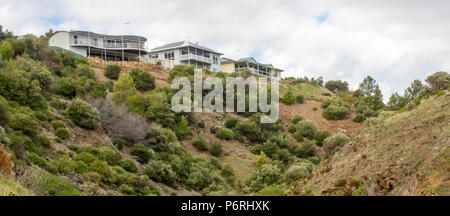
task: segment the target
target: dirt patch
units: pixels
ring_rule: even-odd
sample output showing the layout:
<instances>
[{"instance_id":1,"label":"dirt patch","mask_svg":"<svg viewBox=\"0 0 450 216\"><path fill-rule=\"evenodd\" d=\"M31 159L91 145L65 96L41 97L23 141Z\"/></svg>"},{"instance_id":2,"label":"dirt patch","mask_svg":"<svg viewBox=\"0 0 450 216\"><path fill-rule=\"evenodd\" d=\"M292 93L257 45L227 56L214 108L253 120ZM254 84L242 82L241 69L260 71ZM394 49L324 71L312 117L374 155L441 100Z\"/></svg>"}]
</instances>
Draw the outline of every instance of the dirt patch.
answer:
<instances>
[{"instance_id":1,"label":"dirt patch","mask_svg":"<svg viewBox=\"0 0 450 216\"><path fill-rule=\"evenodd\" d=\"M337 121L330 121L323 118L322 115L323 110L322 106L322 102L314 100L305 100L303 104L287 105L280 103L280 114L283 121L289 125L291 125L292 118L297 114L301 115L303 118L312 122L321 130L328 130L332 132L336 132L339 128L345 130L349 134L353 135L359 132L363 126L363 124L354 122L350 118L346 119ZM317 110L313 110L313 106L317 108Z\"/></svg>"},{"instance_id":2,"label":"dirt patch","mask_svg":"<svg viewBox=\"0 0 450 216\"><path fill-rule=\"evenodd\" d=\"M168 72L161 66L147 63L127 61L107 61L99 59L93 58L87 58L88 62L95 67L94 71L96 72L98 82L99 81L104 81L108 80L104 75L104 67L108 64L116 64L122 66L122 72L129 72L133 68L137 67L146 70L152 74L155 78L155 82L156 86L160 86L169 87L170 83L167 80L168 76Z\"/></svg>"}]
</instances>

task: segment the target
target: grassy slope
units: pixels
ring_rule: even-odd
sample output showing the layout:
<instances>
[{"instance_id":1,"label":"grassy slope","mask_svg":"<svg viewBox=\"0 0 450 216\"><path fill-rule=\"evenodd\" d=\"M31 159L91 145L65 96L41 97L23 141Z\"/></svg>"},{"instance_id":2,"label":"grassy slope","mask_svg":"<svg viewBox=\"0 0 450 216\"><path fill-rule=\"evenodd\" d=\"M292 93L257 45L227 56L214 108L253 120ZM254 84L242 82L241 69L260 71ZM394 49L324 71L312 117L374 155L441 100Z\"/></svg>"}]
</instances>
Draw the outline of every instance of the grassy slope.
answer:
<instances>
[{"instance_id":1,"label":"grassy slope","mask_svg":"<svg viewBox=\"0 0 450 216\"><path fill-rule=\"evenodd\" d=\"M0 196L31 196L34 194L22 186L17 183L12 179L7 178L0 174Z\"/></svg>"},{"instance_id":2,"label":"grassy slope","mask_svg":"<svg viewBox=\"0 0 450 216\"><path fill-rule=\"evenodd\" d=\"M305 194L318 195L430 195L450 195L450 154L449 150L450 144L450 96L448 92L445 96L425 100L414 110L396 115L377 125L368 127L350 143L345 146L329 160L322 162L321 167L315 170L313 176L308 180L302 180L299 184L292 188L292 194L297 195Z\"/></svg>"}]
</instances>

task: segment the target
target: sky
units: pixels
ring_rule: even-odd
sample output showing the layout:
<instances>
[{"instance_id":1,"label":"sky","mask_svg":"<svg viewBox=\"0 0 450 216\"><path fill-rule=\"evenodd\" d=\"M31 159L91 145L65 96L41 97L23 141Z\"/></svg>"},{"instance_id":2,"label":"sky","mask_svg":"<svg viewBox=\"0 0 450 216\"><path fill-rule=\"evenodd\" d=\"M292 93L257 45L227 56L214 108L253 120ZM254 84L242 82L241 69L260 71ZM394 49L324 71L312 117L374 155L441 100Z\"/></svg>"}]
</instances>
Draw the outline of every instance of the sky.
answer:
<instances>
[{"instance_id":1,"label":"sky","mask_svg":"<svg viewBox=\"0 0 450 216\"><path fill-rule=\"evenodd\" d=\"M361 81L369 75L375 78L380 86L386 101L393 92L402 93L414 79L424 80L428 75L438 71L450 71L450 0L387 0L367 1L359 0L327 0L317 1L295 0L176 0L136 0L132 1L68 0L0 0L0 24L19 35L29 33L40 35L51 29L58 30L87 30L100 33L115 34L132 34L146 36L149 40L147 45L149 49L172 42L188 40L224 53L224 57L235 59L250 56L262 63L269 63L284 70L283 77L317 77L321 76L326 80L343 80L349 83L351 89L356 89Z\"/></svg>"}]
</instances>

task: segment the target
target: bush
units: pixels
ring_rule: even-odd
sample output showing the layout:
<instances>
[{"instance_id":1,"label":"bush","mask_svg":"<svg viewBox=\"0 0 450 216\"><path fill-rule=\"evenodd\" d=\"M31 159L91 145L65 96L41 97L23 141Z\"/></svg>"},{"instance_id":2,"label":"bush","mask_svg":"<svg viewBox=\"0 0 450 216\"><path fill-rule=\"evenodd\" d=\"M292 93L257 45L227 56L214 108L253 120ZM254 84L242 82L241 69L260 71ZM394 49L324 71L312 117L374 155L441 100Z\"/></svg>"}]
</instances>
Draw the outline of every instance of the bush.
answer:
<instances>
[{"instance_id":1,"label":"bush","mask_svg":"<svg viewBox=\"0 0 450 216\"><path fill-rule=\"evenodd\" d=\"M75 80L70 77L64 77L57 79L54 83L52 88L54 93L61 95L68 98L72 98L76 96L77 85L76 84Z\"/></svg>"},{"instance_id":2,"label":"bush","mask_svg":"<svg viewBox=\"0 0 450 216\"><path fill-rule=\"evenodd\" d=\"M192 144L197 150L202 151L207 151L208 149L207 140L205 140L201 134L199 135L193 140Z\"/></svg>"},{"instance_id":3,"label":"bush","mask_svg":"<svg viewBox=\"0 0 450 216\"><path fill-rule=\"evenodd\" d=\"M338 81L329 80L331 81L326 82L324 87L333 92L338 91L344 92L348 91L348 86L349 84L345 81L336 80Z\"/></svg>"},{"instance_id":4,"label":"bush","mask_svg":"<svg viewBox=\"0 0 450 216\"><path fill-rule=\"evenodd\" d=\"M225 123L225 127L230 129L234 128L239 121L237 118L233 117L230 117L226 119Z\"/></svg>"},{"instance_id":5,"label":"bush","mask_svg":"<svg viewBox=\"0 0 450 216\"><path fill-rule=\"evenodd\" d=\"M59 120L54 120L50 122L52 123L51 124L54 130L58 129L59 128L66 128L66 125L63 121Z\"/></svg>"},{"instance_id":6,"label":"bush","mask_svg":"<svg viewBox=\"0 0 450 216\"><path fill-rule=\"evenodd\" d=\"M225 128L221 128L216 131L216 135L219 139L226 140L232 140L234 136L234 134L232 130Z\"/></svg>"},{"instance_id":7,"label":"bush","mask_svg":"<svg viewBox=\"0 0 450 216\"><path fill-rule=\"evenodd\" d=\"M69 67L76 68L77 66L77 59L74 54L74 53L69 51L65 51L63 52L58 52L59 57L60 57L62 62L65 67Z\"/></svg>"},{"instance_id":8,"label":"bush","mask_svg":"<svg viewBox=\"0 0 450 216\"><path fill-rule=\"evenodd\" d=\"M32 113L27 114L19 112L18 113L14 113L11 118L11 122L10 127L15 130L19 130L28 135L33 136L36 134L39 128L39 123L38 121Z\"/></svg>"},{"instance_id":9,"label":"bush","mask_svg":"<svg viewBox=\"0 0 450 216\"><path fill-rule=\"evenodd\" d=\"M237 123L233 130L234 134L244 136L250 140L250 141L255 142L259 140L261 133L261 126L256 123L257 122L251 121L241 121Z\"/></svg>"},{"instance_id":10,"label":"bush","mask_svg":"<svg viewBox=\"0 0 450 216\"><path fill-rule=\"evenodd\" d=\"M197 126L200 128L205 128L205 126L206 126L204 121L200 121L202 122L199 122Z\"/></svg>"},{"instance_id":11,"label":"bush","mask_svg":"<svg viewBox=\"0 0 450 216\"><path fill-rule=\"evenodd\" d=\"M131 154L138 157L138 161L143 164L149 163L148 162L153 155L153 152L145 146L141 144L135 144L131 149Z\"/></svg>"},{"instance_id":12,"label":"bush","mask_svg":"<svg viewBox=\"0 0 450 216\"><path fill-rule=\"evenodd\" d=\"M364 121L365 119L364 115L360 114L357 114L353 119L354 122L359 122L360 123Z\"/></svg>"},{"instance_id":13,"label":"bush","mask_svg":"<svg viewBox=\"0 0 450 216\"><path fill-rule=\"evenodd\" d=\"M122 70L121 66L120 66L116 64L107 64L105 67L104 72L104 74L107 78L111 79L116 80L119 78L120 72Z\"/></svg>"},{"instance_id":14,"label":"bush","mask_svg":"<svg viewBox=\"0 0 450 216\"><path fill-rule=\"evenodd\" d=\"M181 140L185 139L188 136L192 135L192 133L191 128L190 128L187 120L185 116L182 116L180 121L177 125L175 132L178 138Z\"/></svg>"},{"instance_id":15,"label":"bush","mask_svg":"<svg viewBox=\"0 0 450 216\"><path fill-rule=\"evenodd\" d=\"M133 160L129 159L122 159L119 163L120 167L121 167L125 170L129 172L135 173L139 170L138 169L136 165Z\"/></svg>"},{"instance_id":16,"label":"bush","mask_svg":"<svg viewBox=\"0 0 450 216\"><path fill-rule=\"evenodd\" d=\"M50 142L50 140L45 136L39 136L39 141L40 145L44 147L45 148L49 148L51 147Z\"/></svg>"},{"instance_id":17,"label":"bush","mask_svg":"<svg viewBox=\"0 0 450 216\"><path fill-rule=\"evenodd\" d=\"M303 118L302 116L297 114L298 115L295 115L292 119L292 123L295 124L296 124L304 119Z\"/></svg>"},{"instance_id":18,"label":"bush","mask_svg":"<svg viewBox=\"0 0 450 216\"><path fill-rule=\"evenodd\" d=\"M314 140L316 140L317 147L318 146L322 146L325 139L331 135L329 131L327 130L322 130L324 131L320 131L315 135Z\"/></svg>"},{"instance_id":19,"label":"bush","mask_svg":"<svg viewBox=\"0 0 450 216\"><path fill-rule=\"evenodd\" d=\"M113 139L112 144L113 142L114 147L115 145L120 152L123 148L123 147L126 143L123 139L117 138L119 139Z\"/></svg>"},{"instance_id":20,"label":"bush","mask_svg":"<svg viewBox=\"0 0 450 216\"><path fill-rule=\"evenodd\" d=\"M313 111L317 111L319 109L315 106L313 107L312 108Z\"/></svg>"},{"instance_id":21,"label":"bush","mask_svg":"<svg viewBox=\"0 0 450 216\"><path fill-rule=\"evenodd\" d=\"M292 91L291 90L287 90L289 91L285 92L282 97L281 100L282 103L288 105L294 104L294 103L296 99L296 98Z\"/></svg>"},{"instance_id":22,"label":"bush","mask_svg":"<svg viewBox=\"0 0 450 216\"><path fill-rule=\"evenodd\" d=\"M60 138L60 139L65 140L69 138L70 138L70 134L68 130L65 128L60 127L62 128L57 128L55 132L55 135Z\"/></svg>"},{"instance_id":23,"label":"bush","mask_svg":"<svg viewBox=\"0 0 450 216\"><path fill-rule=\"evenodd\" d=\"M284 180L291 183L299 180L303 178L306 178L309 173L309 171L307 167L301 164L296 164L289 167L289 169L285 172L284 176Z\"/></svg>"},{"instance_id":24,"label":"bush","mask_svg":"<svg viewBox=\"0 0 450 216\"><path fill-rule=\"evenodd\" d=\"M275 184L280 180L281 176L281 170L277 167L271 164L267 163L258 168L254 171L251 173L250 177L246 180L246 184L250 189L253 192L259 191L264 188L271 185Z\"/></svg>"},{"instance_id":25,"label":"bush","mask_svg":"<svg viewBox=\"0 0 450 216\"><path fill-rule=\"evenodd\" d=\"M89 67L91 66L85 65L79 65L77 69L76 70L77 75L80 77L84 76L90 79L96 80L94 79L96 79L95 72Z\"/></svg>"},{"instance_id":26,"label":"bush","mask_svg":"<svg viewBox=\"0 0 450 216\"><path fill-rule=\"evenodd\" d=\"M312 122L304 120L305 121L301 121L296 124L296 133L298 133L302 135L304 137L306 137L310 139L313 139L316 133L317 133L317 129Z\"/></svg>"},{"instance_id":27,"label":"bush","mask_svg":"<svg viewBox=\"0 0 450 216\"><path fill-rule=\"evenodd\" d=\"M99 118L98 116L99 114L97 110L89 104L79 99L76 99L72 101L72 102L69 106L66 113L68 117L72 122L78 126L88 130L93 130L96 126L96 122Z\"/></svg>"},{"instance_id":28,"label":"bush","mask_svg":"<svg viewBox=\"0 0 450 216\"><path fill-rule=\"evenodd\" d=\"M322 114L323 117L328 120L341 120L346 118L349 112L349 107L345 106L341 106L333 104L324 109L324 110Z\"/></svg>"},{"instance_id":29,"label":"bush","mask_svg":"<svg viewBox=\"0 0 450 216\"><path fill-rule=\"evenodd\" d=\"M57 99L53 99L50 103L51 106L56 109L61 110L65 110L67 108L66 104L62 101Z\"/></svg>"},{"instance_id":30,"label":"bush","mask_svg":"<svg viewBox=\"0 0 450 216\"><path fill-rule=\"evenodd\" d=\"M119 77L119 80L114 84L113 91L114 92L112 98L115 103L120 104L126 104L131 96L135 95L136 93L136 88L132 78L131 78L130 74L126 73L122 73Z\"/></svg>"},{"instance_id":31,"label":"bush","mask_svg":"<svg viewBox=\"0 0 450 216\"><path fill-rule=\"evenodd\" d=\"M209 152L214 156L218 157L222 154L223 150L222 145L220 141L216 140L217 141L212 142L210 146Z\"/></svg>"},{"instance_id":32,"label":"bush","mask_svg":"<svg viewBox=\"0 0 450 216\"><path fill-rule=\"evenodd\" d=\"M329 156L333 154L337 151L343 146L350 141L350 138L346 135L343 133L338 133L334 135L325 139L324 142L324 147L325 151Z\"/></svg>"},{"instance_id":33,"label":"bush","mask_svg":"<svg viewBox=\"0 0 450 216\"><path fill-rule=\"evenodd\" d=\"M301 104L305 103L304 102L304 96L299 94L299 96L298 94L295 98L296 103Z\"/></svg>"},{"instance_id":34,"label":"bush","mask_svg":"<svg viewBox=\"0 0 450 216\"><path fill-rule=\"evenodd\" d=\"M146 165L144 173L151 179L157 182L160 182L165 184L169 186L174 186L175 182L176 182L177 178L176 174L173 171L171 166L160 161L151 161Z\"/></svg>"},{"instance_id":35,"label":"bush","mask_svg":"<svg viewBox=\"0 0 450 216\"><path fill-rule=\"evenodd\" d=\"M254 194L254 196L285 196L285 194L284 189L280 186L273 185L271 186L266 187Z\"/></svg>"},{"instance_id":36,"label":"bush","mask_svg":"<svg viewBox=\"0 0 450 216\"><path fill-rule=\"evenodd\" d=\"M8 60L12 58L14 56L15 52L13 48L9 42L5 41L0 44L0 61L2 57L3 60Z\"/></svg>"},{"instance_id":37,"label":"bush","mask_svg":"<svg viewBox=\"0 0 450 216\"><path fill-rule=\"evenodd\" d=\"M145 91L156 88L155 87L155 77L147 71L139 68L134 68L130 70L130 75L134 82L136 87L136 89L144 91Z\"/></svg>"},{"instance_id":38,"label":"bush","mask_svg":"<svg viewBox=\"0 0 450 216\"><path fill-rule=\"evenodd\" d=\"M291 132L289 133L294 134L296 131L296 126L295 125L291 125L290 127L289 125L288 132Z\"/></svg>"}]
</instances>

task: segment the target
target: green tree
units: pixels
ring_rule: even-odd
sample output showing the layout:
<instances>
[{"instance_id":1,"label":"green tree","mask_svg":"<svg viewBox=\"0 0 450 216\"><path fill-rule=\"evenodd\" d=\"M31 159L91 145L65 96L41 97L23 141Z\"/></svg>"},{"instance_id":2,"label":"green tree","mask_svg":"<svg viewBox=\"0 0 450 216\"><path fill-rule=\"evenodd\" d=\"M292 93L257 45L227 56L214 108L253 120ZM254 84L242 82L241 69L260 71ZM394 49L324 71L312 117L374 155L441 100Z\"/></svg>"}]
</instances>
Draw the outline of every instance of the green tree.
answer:
<instances>
[{"instance_id":1,"label":"green tree","mask_svg":"<svg viewBox=\"0 0 450 216\"><path fill-rule=\"evenodd\" d=\"M348 91L348 85L349 85L346 81L334 80L330 80L325 83L325 88L333 92L337 91L346 92Z\"/></svg>"},{"instance_id":2,"label":"green tree","mask_svg":"<svg viewBox=\"0 0 450 216\"><path fill-rule=\"evenodd\" d=\"M191 129L188 124L188 122L184 115L183 117L182 115L180 122L178 122L175 133L176 133L177 137L181 140L185 139L187 136L192 134Z\"/></svg>"},{"instance_id":3,"label":"green tree","mask_svg":"<svg viewBox=\"0 0 450 216\"><path fill-rule=\"evenodd\" d=\"M421 92L424 90L424 87L421 81L419 80L414 80L408 88L406 89L404 94L406 98L410 99L408 100L413 100L420 97Z\"/></svg>"},{"instance_id":4,"label":"green tree","mask_svg":"<svg viewBox=\"0 0 450 216\"><path fill-rule=\"evenodd\" d=\"M75 124L80 127L90 130L95 129L96 123L96 122L99 118L99 114L97 110L89 104L79 99L76 99L72 101L67 110L67 115L70 120Z\"/></svg>"},{"instance_id":5,"label":"green tree","mask_svg":"<svg viewBox=\"0 0 450 216\"><path fill-rule=\"evenodd\" d=\"M387 105L391 110L399 110L404 107L405 107L409 100L408 98L400 95L396 92L394 93L393 93L389 99L389 101Z\"/></svg>"},{"instance_id":6,"label":"green tree","mask_svg":"<svg viewBox=\"0 0 450 216\"><path fill-rule=\"evenodd\" d=\"M155 77L147 71L139 68L134 68L130 70L130 75L133 80L134 84L135 82L136 89L144 91L145 91L156 88L155 87Z\"/></svg>"},{"instance_id":7,"label":"green tree","mask_svg":"<svg viewBox=\"0 0 450 216\"><path fill-rule=\"evenodd\" d=\"M14 56L15 52L13 48L9 42L7 41L6 41L0 44L0 58L3 58L3 60L9 60Z\"/></svg>"},{"instance_id":8,"label":"green tree","mask_svg":"<svg viewBox=\"0 0 450 216\"><path fill-rule=\"evenodd\" d=\"M126 104L128 100L128 98L136 94L136 89L133 81L131 77L128 73L125 73L121 74L118 81L114 84L113 91L113 101L117 103L118 104Z\"/></svg>"},{"instance_id":9,"label":"green tree","mask_svg":"<svg viewBox=\"0 0 450 216\"><path fill-rule=\"evenodd\" d=\"M378 85L374 79L370 76L368 76L360 83L359 87L358 91L359 90L362 96L370 96L375 93L376 88Z\"/></svg>"},{"instance_id":10,"label":"green tree","mask_svg":"<svg viewBox=\"0 0 450 216\"><path fill-rule=\"evenodd\" d=\"M450 87L450 74L449 74L446 72L437 72L433 74L427 77L427 78L425 81L429 84L431 88L438 90L444 90Z\"/></svg>"}]
</instances>

